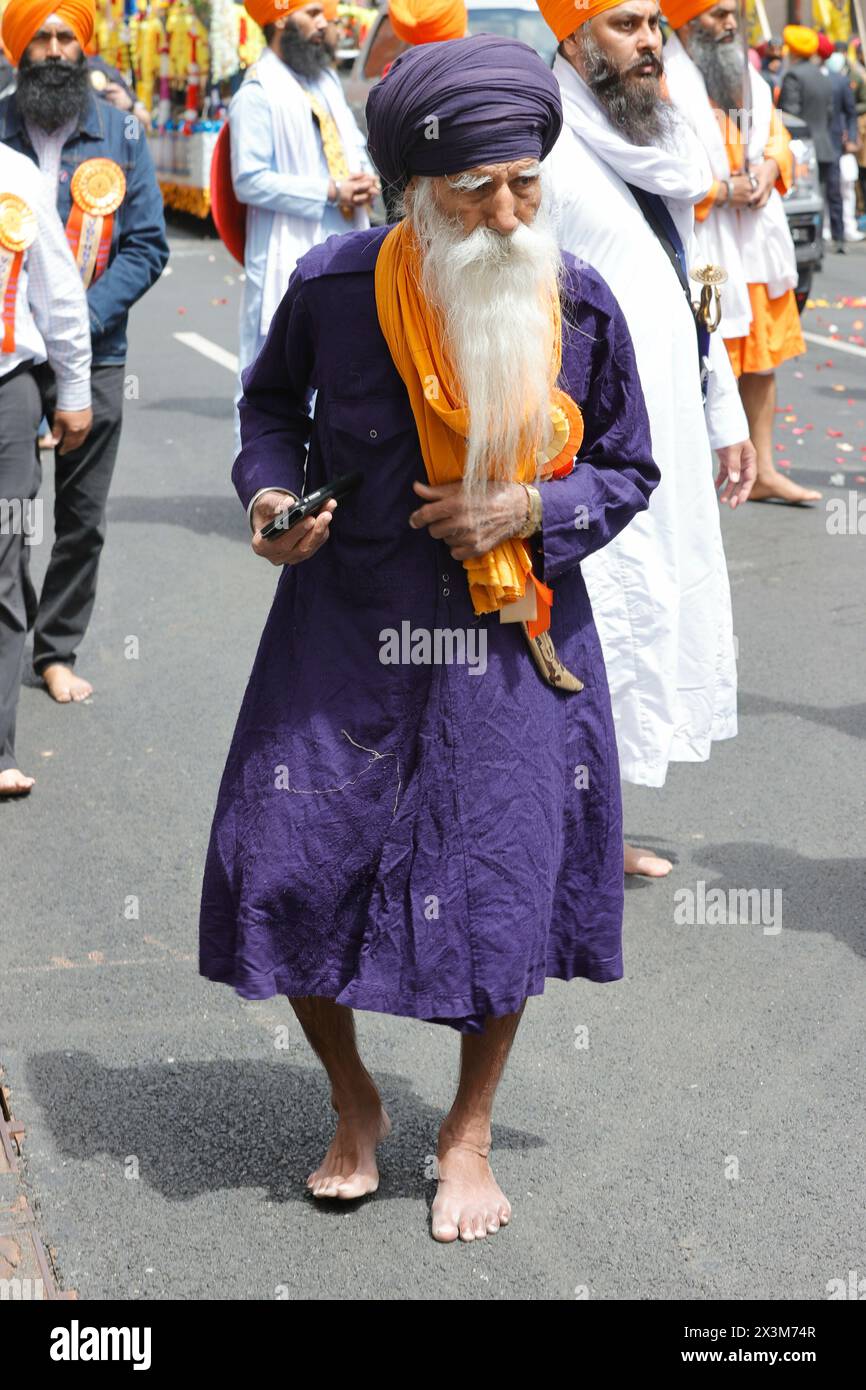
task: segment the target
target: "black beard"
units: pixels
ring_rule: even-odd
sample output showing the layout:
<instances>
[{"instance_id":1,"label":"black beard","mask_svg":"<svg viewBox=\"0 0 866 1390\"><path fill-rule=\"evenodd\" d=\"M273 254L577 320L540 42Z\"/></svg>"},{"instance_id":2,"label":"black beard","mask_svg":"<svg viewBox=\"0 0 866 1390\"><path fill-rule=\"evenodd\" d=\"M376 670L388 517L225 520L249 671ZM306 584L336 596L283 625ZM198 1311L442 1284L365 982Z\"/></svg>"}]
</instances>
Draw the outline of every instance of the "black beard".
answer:
<instances>
[{"instance_id":1,"label":"black beard","mask_svg":"<svg viewBox=\"0 0 866 1390\"><path fill-rule=\"evenodd\" d=\"M23 55L20 63L16 91L16 102L25 122L33 124L50 133L72 119L79 120L87 107L91 91L90 78L86 57L83 52L77 61L71 62L64 59L48 59L35 63Z\"/></svg>"},{"instance_id":2,"label":"black beard","mask_svg":"<svg viewBox=\"0 0 866 1390\"><path fill-rule=\"evenodd\" d=\"M735 38L729 42L719 42L696 21L688 30L687 38L689 55L704 77L708 95L717 107L730 114L739 111L743 105L744 58L739 40Z\"/></svg>"},{"instance_id":3,"label":"black beard","mask_svg":"<svg viewBox=\"0 0 866 1390\"><path fill-rule=\"evenodd\" d=\"M610 61L591 34L588 25L580 30L588 86L603 107L611 122L629 143L640 146L665 145L672 130L675 118L671 106L661 97L658 82L664 70L660 59L654 54L641 58L634 68L652 62L653 77L631 76L632 68L622 71Z\"/></svg>"},{"instance_id":4,"label":"black beard","mask_svg":"<svg viewBox=\"0 0 866 1390\"><path fill-rule=\"evenodd\" d=\"M288 23L282 31L280 37L280 55L285 64L300 76L312 78L317 76L332 63L334 56L334 48L325 41L313 42L303 37L294 25Z\"/></svg>"}]
</instances>

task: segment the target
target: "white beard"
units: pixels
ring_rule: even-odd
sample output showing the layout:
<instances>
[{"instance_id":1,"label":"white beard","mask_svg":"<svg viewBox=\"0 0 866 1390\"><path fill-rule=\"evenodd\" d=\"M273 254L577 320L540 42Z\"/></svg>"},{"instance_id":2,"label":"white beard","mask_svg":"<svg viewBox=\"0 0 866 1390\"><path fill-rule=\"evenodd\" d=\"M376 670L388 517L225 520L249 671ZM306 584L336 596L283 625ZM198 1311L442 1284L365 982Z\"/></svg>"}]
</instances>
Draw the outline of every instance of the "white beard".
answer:
<instances>
[{"instance_id":1,"label":"white beard","mask_svg":"<svg viewBox=\"0 0 866 1390\"><path fill-rule=\"evenodd\" d=\"M531 227L521 224L508 236L480 226L467 235L455 218L443 213L436 202L431 179L421 177L407 201L407 220L419 243L422 256L422 293L439 317L443 340L453 365L469 421L463 483L468 492L480 493L489 480L515 481L520 457L529 448L544 447L552 433L548 406L554 379L550 297L558 294L561 262L556 239L540 208Z\"/></svg>"}]
</instances>

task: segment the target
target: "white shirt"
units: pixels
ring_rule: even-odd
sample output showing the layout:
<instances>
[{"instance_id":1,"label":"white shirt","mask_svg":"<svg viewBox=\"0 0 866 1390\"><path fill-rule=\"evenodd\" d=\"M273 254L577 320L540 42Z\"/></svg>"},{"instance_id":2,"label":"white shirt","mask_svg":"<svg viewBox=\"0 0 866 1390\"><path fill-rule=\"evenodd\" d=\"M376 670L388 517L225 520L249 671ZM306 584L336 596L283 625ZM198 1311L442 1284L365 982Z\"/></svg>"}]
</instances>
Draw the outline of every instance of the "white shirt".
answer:
<instances>
[{"instance_id":1,"label":"white shirt","mask_svg":"<svg viewBox=\"0 0 866 1390\"><path fill-rule=\"evenodd\" d=\"M27 133L38 159L40 169L45 180L49 196L56 201L63 145L77 127L77 118L73 117L58 129L50 132L34 124L26 123Z\"/></svg>"},{"instance_id":2,"label":"white shirt","mask_svg":"<svg viewBox=\"0 0 866 1390\"><path fill-rule=\"evenodd\" d=\"M25 201L36 216L38 227L35 239L24 255L17 287L15 314L15 351L0 354L0 379L23 362L41 363L48 360L54 372L57 386L57 409L67 411L87 410L91 403L90 377L91 349L89 318L84 288L53 200L47 195L42 176L30 159L0 142L0 193L14 193Z\"/></svg>"}]
</instances>

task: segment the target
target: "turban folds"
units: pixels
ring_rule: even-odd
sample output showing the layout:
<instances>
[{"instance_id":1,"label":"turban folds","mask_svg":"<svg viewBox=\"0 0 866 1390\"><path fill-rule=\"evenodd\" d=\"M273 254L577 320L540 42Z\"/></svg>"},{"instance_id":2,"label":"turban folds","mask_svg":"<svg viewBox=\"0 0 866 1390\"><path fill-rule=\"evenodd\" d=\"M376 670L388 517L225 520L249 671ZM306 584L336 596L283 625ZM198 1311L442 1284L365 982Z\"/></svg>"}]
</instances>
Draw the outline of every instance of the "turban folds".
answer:
<instances>
[{"instance_id":1,"label":"turban folds","mask_svg":"<svg viewBox=\"0 0 866 1390\"><path fill-rule=\"evenodd\" d=\"M2 39L16 69L26 48L49 16L55 14L69 26L84 49L93 32L95 17L94 0L10 0L2 17Z\"/></svg>"},{"instance_id":2,"label":"turban folds","mask_svg":"<svg viewBox=\"0 0 866 1390\"><path fill-rule=\"evenodd\" d=\"M824 33L822 32L817 35L817 51L822 59L827 59L834 51L834 42Z\"/></svg>"},{"instance_id":3,"label":"turban folds","mask_svg":"<svg viewBox=\"0 0 866 1390\"><path fill-rule=\"evenodd\" d=\"M465 0L389 0L388 10L393 30L400 39L411 45L416 45L459 38L466 35L467 25L467 13Z\"/></svg>"},{"instance_id":4,"label":"turban folds","mask_svg":"<svg viewBox=\"0 0 866 1390\"><path fill-rule=\"evenodd\" d=\"M562 126L562 110L558 85L550 69L531 47L515 39L486 34L410 48L399 55L381 81L372 88L367 100L368 150L385 184L401 186L414 174L437 176L458 173L480 165L511 162L525 158L544 159L556 141Z\"/></svg>"},{"instance_id":5,"label":"turban folds","mask_svg":"<svg viewBox=\"0 0 866 1390\"><path fill-rule=\"evenodd\" d=\"M560 41L574 32L585 23L601 13L623 4L626 0L589 0L585 3L574 0L537 0L543 18L556 37ZM717 0L709 0L710 4Z\"/></svg>"},{"instance_id":6,"label":"turban folds","mask_svg":"<svg viewBox=\"0 0 866 1390\"><path fill-rule=\"evenodd\" d=\"M673 29L678 30L714 6L717 0L662 0L661 8L664 15Z\"/></svg>"},{"instance_id":7,"label":"turban folds","mask_svg":"<svg viewBox=\"0 0 866 1390\"><path fill-rule=\"evenodd\" d=\"M783 31L783 41L794 54L801 57L811 57L818 51L818 36L814 30L801 25L786 25Z\"/></svg>"},{"instance_id":8,"label":"turban folds","mask_svg":"<svg viewBox=\"0 0 866 1390\"><path fill-rule=\"evenodd\" d=\"M245 0L245 8L253 20L262 28L304 7L311 0Z\"/></svg>"}]
</instances>

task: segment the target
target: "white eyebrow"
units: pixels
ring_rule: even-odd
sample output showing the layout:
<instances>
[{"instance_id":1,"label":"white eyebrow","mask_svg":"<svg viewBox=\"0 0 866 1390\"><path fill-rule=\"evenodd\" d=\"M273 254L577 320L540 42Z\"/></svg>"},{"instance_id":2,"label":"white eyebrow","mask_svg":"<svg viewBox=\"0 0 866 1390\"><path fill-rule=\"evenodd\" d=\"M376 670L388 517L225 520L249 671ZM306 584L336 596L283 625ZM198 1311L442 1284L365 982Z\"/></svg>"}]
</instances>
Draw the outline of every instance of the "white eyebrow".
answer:
<instances>
[{"instance_id":1,"label":"white eyebrow","mask_svg":"<svg viewBox=\"0 0 866 1390\"><path fill-rule=\"evenodd\" d=\"M493 181L490 176L474 175L467 172L454 176L445 175L446 181L452 189L459 191L466 190L473 191Z\"/></svg>"},{"instance_id":2,"label":"white eyebrow","mask_svg":"<svg viewBox=\"0 0 866 1390\"><path fill-rule=\"evenodd\" d=\"M473 174L467 172L454 176L445 176L446 180L450 187L456 191L474 191L492 182L492 177L485 175ZM540 164L536 162L518 173L513 177L536 177L540 172Z\"/></svg>"}]
</instances>

